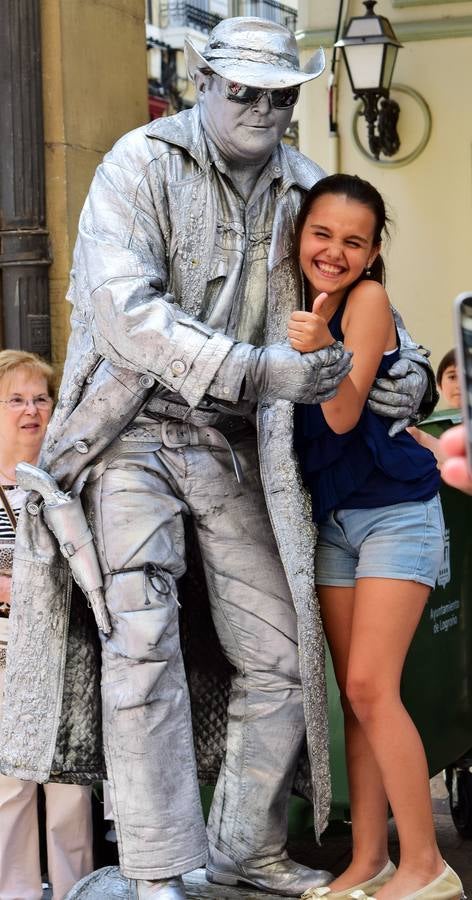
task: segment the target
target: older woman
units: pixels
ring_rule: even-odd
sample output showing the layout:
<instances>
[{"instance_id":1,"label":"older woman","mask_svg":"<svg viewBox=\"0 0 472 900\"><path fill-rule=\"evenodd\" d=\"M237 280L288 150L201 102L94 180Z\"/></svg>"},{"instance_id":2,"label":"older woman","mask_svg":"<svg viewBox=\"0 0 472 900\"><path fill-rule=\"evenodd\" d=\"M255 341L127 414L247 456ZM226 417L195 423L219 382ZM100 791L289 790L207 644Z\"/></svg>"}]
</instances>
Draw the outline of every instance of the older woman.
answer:
<instances>
[{"instance_id":1,"label":"older woman","mask_svg":"<svg viewBox=\"0 0 472 900\"><path fill-rule=\"evenodd\" d=\"M32 353L5 350L0 352L0 527L0 712L8 635L12 561L17 518L25 497L24 492L15 484L15 467L20 460L36 464L42 442L51 414L53 402L53 369ZM0 897L27 900L41 900L42 890L38 835L36 784L0 775ZM48 866L55 900L61 900L75 883L93 869L90 788L79 785L50 784L45 785L46 802Z\"/></svg>"}]
</instances>

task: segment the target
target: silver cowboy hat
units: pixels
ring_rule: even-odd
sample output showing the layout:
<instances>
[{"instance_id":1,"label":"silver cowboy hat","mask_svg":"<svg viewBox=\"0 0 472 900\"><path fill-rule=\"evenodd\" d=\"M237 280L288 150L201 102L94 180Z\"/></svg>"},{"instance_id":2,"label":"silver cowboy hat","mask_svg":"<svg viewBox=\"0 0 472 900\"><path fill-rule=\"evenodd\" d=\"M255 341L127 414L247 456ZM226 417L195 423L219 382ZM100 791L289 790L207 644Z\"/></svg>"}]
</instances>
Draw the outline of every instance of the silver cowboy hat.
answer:
<instances>
[{"instance_id":1,"label":"silver cowboy hat","mask_svg":"<svg viewBox=\"0 0 472 900\"><path fill-rule=\"evenodd\" d=\"M212 31L201 53L188 37L185 43L185 52L189 76L193 80L197 69L209 69L230 81L236 81L248 86L273 89L295 86L318 77L323 71L325 64L324 51L320 48L310 59L303 68L300 68L298 49L294 34L282 25L257 17L237 17L222 20Z\"/></svg>"}]
</instances>

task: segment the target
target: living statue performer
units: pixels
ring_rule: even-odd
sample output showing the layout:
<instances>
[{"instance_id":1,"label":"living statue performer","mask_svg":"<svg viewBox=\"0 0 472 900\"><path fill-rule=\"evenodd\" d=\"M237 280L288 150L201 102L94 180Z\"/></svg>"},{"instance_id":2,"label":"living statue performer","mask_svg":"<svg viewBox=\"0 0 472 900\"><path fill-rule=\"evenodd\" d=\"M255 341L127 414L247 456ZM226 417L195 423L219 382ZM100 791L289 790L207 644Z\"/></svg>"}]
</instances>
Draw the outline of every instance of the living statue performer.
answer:
<instances>
[{"instance_id":1,"label":"living statue performer","mask_svg":"<svg viewBox=\"0 0 472 900\"><path fill-rule=\"evenodd\" d=\"M181 874L207 863L207 879L221 885L243 883L295 898L307 888L328 883L331 875L291 862L286 851L288 805L299 755L307 732L317 836L326 825L330 802L322 630L313 585L314 530L292 449L292 402L317 403L333 396L351 362L341 343L306 355L291 349L286 339L288 317L303 301L298 264L291 255L294 220L303 195L323 173L319 167L280 140L291 119L301 84L320 75L325 61L321 50L301 69L294 35L282 26L258 18L233 18L218 23L201 54L189 41L186 55L199 100L194 108L139 128L122 138L99 165L81 216L69 294L73 306L72 329L59 402L40 463L64 494L81 495L103 578L103 593L111 626L101 628L101 690L104 746L123 876L129 880L129 898L179 900L186 896ZM93 671L98 668L79 612L86 606L73 598L66 556L75 553L70 535L59 547L44 519L39 495L32 495L18 530L8 694L1 742L2 771L35 780L100 775L99 716L89 711L97 700ZM212 616L221 647L233 666L225 752L206 831L200 803L187 684L179 642L177 579L185 572L184 521L191 516L203 561ZM404 425L416 413L430 376L421 352L402 330L402 355L394 380L383 383L373 397Z\"/></svg>"}]
</instances>

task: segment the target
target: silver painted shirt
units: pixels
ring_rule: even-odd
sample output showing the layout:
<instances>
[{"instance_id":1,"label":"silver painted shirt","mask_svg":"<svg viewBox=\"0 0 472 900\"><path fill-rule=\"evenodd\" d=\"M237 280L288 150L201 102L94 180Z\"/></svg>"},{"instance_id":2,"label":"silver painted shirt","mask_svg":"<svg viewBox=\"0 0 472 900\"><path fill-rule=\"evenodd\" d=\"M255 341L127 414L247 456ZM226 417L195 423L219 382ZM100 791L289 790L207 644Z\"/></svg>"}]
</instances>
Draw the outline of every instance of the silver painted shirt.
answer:
<instances>
[{"instance_id":1,"label":"silver painted shirt","mask_svg":"<svg viewBox=\"0 0 472 900\"><path fill-rule=\"evenodd\" d=\"M231 168L219 154L217 148L207 136L207 143L214 176L214 184L217 200L217 239L212 249L211 278L208 283L204 301L204 312L202 319L213 328L239 340L258 346L262 344L265 324L267 289L267 262L272 232L276 198L277 181L282 175L279 151L277 147L260 175L247 202L240 196L231 179Z\"/></svg>"},{"instance_id":2,"label":"silver painted shirt","mask_svg":"<svg viewBox=\"0 0 472 900\"><path fill-rule=\"evenodd\" d=\"M231 167L221 156L215 144L205 135L212 170L217 212L216 240L211 253L210 273L199 318L213 329L235 339L259 346L263 344L266 324L268 257L272 234L278 186L283 174L281 154L277 146L262 171L247 201L239 194L231 178ZM180 417L184 415L190 421L197 423L220 421L221 409L220 404L201 402L200 409L205 411L203 420L199 412L190 412L181 395L159 387L147 406L146 411ZM248 415L247 403L243 408L238 403L239 410L232 406L231 412ZM181 404L186 408L186 412L178 410ZM215 420L215 409L219 412Z\"/></svg>"}]
</instances>

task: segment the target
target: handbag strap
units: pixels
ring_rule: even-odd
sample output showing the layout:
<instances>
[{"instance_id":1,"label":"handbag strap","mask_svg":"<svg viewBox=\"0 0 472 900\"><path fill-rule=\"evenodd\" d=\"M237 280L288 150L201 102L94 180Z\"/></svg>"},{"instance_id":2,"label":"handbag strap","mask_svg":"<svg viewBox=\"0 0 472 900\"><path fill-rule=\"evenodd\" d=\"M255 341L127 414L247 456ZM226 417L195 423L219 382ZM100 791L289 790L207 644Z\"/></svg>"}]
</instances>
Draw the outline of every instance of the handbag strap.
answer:
<instances>
[{"instance_id":1,"label":"handbag strap","mask_svg":"<svg viewBox=\"0 0 472 900\"><path fill-rule=\"evenodd\" d=\"M0 498L10 521L13 529L16 533L17 525L17 520L14 512L7 498L6 492L0 484Z\"/></svg>"}]
</instances>

